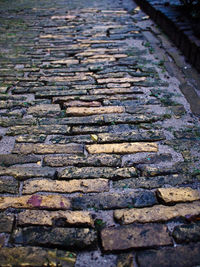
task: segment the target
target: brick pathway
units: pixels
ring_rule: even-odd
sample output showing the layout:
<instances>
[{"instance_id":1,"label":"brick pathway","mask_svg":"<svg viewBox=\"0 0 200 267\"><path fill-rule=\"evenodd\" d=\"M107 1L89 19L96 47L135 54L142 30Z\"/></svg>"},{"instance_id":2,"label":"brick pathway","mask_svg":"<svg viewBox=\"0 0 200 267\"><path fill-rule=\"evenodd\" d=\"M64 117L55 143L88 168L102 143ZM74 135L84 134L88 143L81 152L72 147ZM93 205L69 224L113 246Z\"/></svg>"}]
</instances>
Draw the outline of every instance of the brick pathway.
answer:
<instances>
[{"instance_id":1,"label":"brick pathway","mask_svg":"<svg viewBox=\"0 0 200 267\"><path fill-rule=\"evenodd\" d=\"M187 78L178 68L167 55L168 50L173 51L171 45L147 17L130 0L118 1L99 0L93 1L48 0L42 1L17 1L12 0L0 2L0 47L0 106L1 110L0 129L0 266L50 266L101 267L194 267L200 264L200 216L199 188L200 170L199 164L200 146L200 127L198 117L192 114L190 106L179 89Z\"/></svg>"}]
</instances>

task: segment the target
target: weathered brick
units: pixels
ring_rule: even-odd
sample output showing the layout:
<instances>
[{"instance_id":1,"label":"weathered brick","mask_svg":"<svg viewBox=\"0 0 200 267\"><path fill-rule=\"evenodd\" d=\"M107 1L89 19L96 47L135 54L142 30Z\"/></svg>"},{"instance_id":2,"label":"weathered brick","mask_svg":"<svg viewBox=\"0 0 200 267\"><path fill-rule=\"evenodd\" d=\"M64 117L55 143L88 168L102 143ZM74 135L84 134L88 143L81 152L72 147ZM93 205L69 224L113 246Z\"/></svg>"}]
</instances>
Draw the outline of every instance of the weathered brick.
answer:
<instances>
[{"instance_id":1,"label":"weathered brick","mask_svg":"<svg viewBox=\"0 0 200 267\"><path fill-rule=\"evenodd\" d=\"M81 116L85 116L98 114L115 113L121 113L125 112L125 111L124 107L114 106L109 106L105 107L97 107L89 108L91 107L86 108L82 107L70 107L66 109L66 114L71 115L77 116L75 115Z\"/></svg>"},{"instance_id":2,"label":"weathered brick","mask_svg":"<svg viewBox=\"0 0 200 267\"><path fill-rule=\"evenodd\" d=\"M3 247L5 248L0 248L0 261L3 267L4 266L56 266L60 265L70 267L74 267L76 260L76 254L71 252L54 249L49 249L37 247L11 247L13 248Z\"/></svg>"},{"instance_id":3,"label":"weathered brick","mask_svg":"<svg viewBox=\"0 0 200 267\"><path fill-rule=\"evenodd\" d=\"M36 134L34 135L43 134L49 135L52 134L66 134L70 132L70 127L66 125L41 125L39 126L16 126L10 127L6 133L7 135L16 136L14 135L25 134Z\"/></svg>"},{"instance_id":4,"label":"weathered brick","mask_svg":"<svg viewBox=\"0 0 200 267\"><path fill-rule=\"evenodd\" d=\"M146 176L146 177L150 176L155 177L153 176L166 175L180 173L181 171L181 170L178 165L174 165L169 167L167 166L160 166L156 167L152 166L140 166L139 168L141 172L142 176Z\"/></svg>"},{"instance_id":5,"label":"weathered brick","mask_svg":"<svg viewBox=\"0 0 200 267\"><path fill-rule=\"evenodd\" d=\"M9 166L17 164L31 163L35 163L41 160L39 159L41 158L34 156L31 155L27 156L19 155L5 154L0 154L0 165L5 166Z\"/></svg>"},{"instance_id":6,"label":"weathered brick","mask_svg":"<svg viewBox=\"0 0 200 267\"><path fill-rule=\"evenodd\" d=\"M171 266L181 267L198 266L200 261L200 244L191 244L193 245L182 246L170 247L166 247L161 249L155 250L150 250L142 251L137 253L137 261L140 267L147 267L145 266L152 267L173 267Z\"/></svg>"},{"instance_id":7,"label":"weathered brick","mask_svg":"<svg viewBox=\"0 0 200 267\"><path fill-rule=\"evenodd\" d=\"M174 206L167 207L167 206L160 205L156 205L152 207L140 209L135 209L135 208L127 210L115 210L114 215L115 219L119 221L124 224L128 224L136 222L146 223L148 222L152 222L167 221L171 219L178 218L185 218L189 215L191 216L200 214L199 213L200 206L200 202L193 202L195 203L182 204L178 204Z\"/></svg>"},{"instance_id":8,"label":"weathered brick","mask_svg":"<svg viewBox=\"0 0 200 267\"><path fill-rule=\"evenodd\" d=\"M117 259L117 263L116 267L133 267L135 266L133 262L133 253L122 253L124 254L119 254Z\"/></svg>"},{"instance_id":9,"label":"weathered brick","mask_svg":"<svg viewBox=\"0 0 200 267\"><path fill-rule=\"evenodd\" d=\"M15 178L9 177L0 177L0 193L6 193L17 194L19 189L19 182L14 179Z\"/></svg>"},{"instance_id":10,"label":"weathered brick","mask_svg":"<svg viewBox=\"0 0 200 267\"><path fill-rule=\"evenodd\" d=\"M19 125L27 125L31 126L36 124L37 123L36 118L11 118L13 117L9 118L1 117L0 120L0 126L5 127L9 127Z\"/></svg>"},{"instance_id":11,"label":"weathered brick","mask_svg":"<svg viewBox=\"0 0 200 267\"><path fill-rule=\"evenodd\" d=\"M89 166L100 167L104 166L111 167L115 167L120 166L121 161L120 160L120 156L116 155L110 155L104 154L96 155L98 154L94 155L82 156L77 155L61 156L48 156L44 157L44 164L48 166L54 167L71 166Z\"/></svg>"},{"instance_id":12,"label":"weathered brick","mask_svg":"<svg viewBox=\"0 0 200 267\"><path fill-rule=\"evenodd\" d=\"M15 215L11 214L8 215L4 213L0 213L0 233L4 232L6 233L10 233L12 230L13 225L14 221L14 216Z\"/></svg>"},{"instance_id":13,"label":"weathered brick","mask_svg":"<svg viewBox=\"0 0 200 267\"><path fill-rule=\"evenodd\" d=\"M27 210L19 213L17 223L19 225L42 225L51 226L54 224L59 224L59 223L64 225L78 225L93 226L93 220L89 212L85 211L55 211L35 210Z\"/></svg>"},{"instance_id":14,"label":"weathered brick","mask_svg":"<svg viewBox=\"0 0 200 267\"><path fill-rule=\"evenodd\" d=\"M188 182L193 182L196 180L188 176L175 174L173 175L160 176L152 177L143 177L132 179L126 179L118 181L114 181L113 186L115 189L130 188L134 188L132 189L138 188L142 188L149 189L158 188L163 186L167 184L173 186L175 186L190 183Z\"/></svg>"},{"instance_id":15,"label":"weathered brick","mask_svg":"<svg viewBox=\"0 0 200 267\"><path fill-rule=\"evenodd\" d=\"M84 193L95 192L99 192L108 191L109 189L108 180L98 178L100 179L96 179L88 180L90 179L85 180L81 179L80 180L60 181L56 180L40 179L28 180L24 182L23 193L25 194L29 194L42 191L45 192L50 192L67 193L80 192Z\"/></svg>"},{"instance_id":16,"label":"weathered brick","mask_svg":"<svg viewBox=\"0 0 200 267\"><path fill-rule=\"evenodd\" d=\"M57 145L51 144L15 144L14 148L12 152L18 154L33 154L31 153L40 154L64 154L83 153L83 146L79 144L55 144Z\"/></svg>"},{"instance_id":17,"label":"weathered brick","mask_svg":"<svg viewBox=\"0 0 200 267\"><path fill-rule=\"evenodd\" d=\"M177 243L181 243L196 242L200 241L200 223L194 224L196 223L191 223L193 224L188 224L175 226L175 227L172 234L173 237Z\"/></svg>"},{"instance_id":18,"label":"weathered brick","mask_svg":"<svg viewBox=\"0 0 200 267\"><path fill-rule=\"evenodd\" d=\"M0 167L0 176L4 176L6 175L15 177L16 179L23 180L30 178L39 177L45 177L54 178L56 171L53 169L46 167L42 168L36 167L11 167L7 168L3 167Z\"/></svg>"},{"instance_id":19,"label":"weathered brick","mask_svg":"<svg viewBox=\"0 0 200 267\"><path fill-rule=\"evenodd\" d=\"M72 200L72 205L73 209L85 209L89 208L106 209L124 208L137 207L142 207L155 205L157 202L156 198L154 193L149 191L144 191L140 192L134 192L112 193L102 193L95 195L85 195L78 197L73 197Z\"/></svg>"},{"instance_id":20,"label":"weathered brick","mask_svg":"<svg viewBox=\"0 0 200 267\"><path fill-rule=\"evenodd\" d=\"M69 209L71 205L69 200L66 198L61 196L55 195L47 195L49 196L43 195L26 195L28 196L14 197L0 197L0 209L3 210L11 207L12 208L22 208L22 209L26 208L33 209L37 208L44 209L61 209L66 210L64 209Z\"/></svg>"},{"instance_id":21,"label":"weathered brick","mask_svg":"<svg viewBox=\"0 0 200 267\"><path fill-rule=\"evenodd\" d=\"M64 102L63 105L65 107L99 107L101 106L101 102L93 101L81 101L76 100L72 101Z\"/></svg>"},{"instance_id":22,"label":"weathered brick","mask_svg":"<svg viewBox=\"0 0 200 267\"><path fill-rule=\"evenodd\" d=\"M46 135L24 135L22 136L18 136L15 141L18 143L44 143L46 139ZM18 156L14 155L17 157L20 157ZM25 158L27 157L29 156L25 156Z\"/></svg>"},{"instance_id":23,"label":"weathered brick","mask_svg":"<svg viewBox=\"0 0 200 267\"><path fill-rule=\"evenodd\" d=\"M95 246L97 241L97 235L95 231L87 228L49 228L36 226L34 227L29 227L16 229L13 236L15 243L25 245L53 246L67 248L77 248L81 249Z\"/></svg>"},{"instance_id":24,"label":"weathered brick","mask_svg":"<svg viewBox=\"0 0 200 267\"><path fill-rule=\"evenodd\" d=\"M99 84L106 83L132 83L136 82L145 81L146 79L146 77L128 77L126 78L115 78L99 79L97 80Z\"/></svg>"},{"instance_id":25,"label":"weathered brick","mask_svg":"<svg viewBox=\"0 0 200 267\"><path fill-rule=\"evenodd\" d=\"M61 179L82 178L107 178L116 179L116 178L120 179L133 177L137 176L137 173L135 168L134 167L126 168L121 168L101 167L84 167L80 168L76 167L69 167L58 173L58 177Z\"/></svg>"},{"instance_id":26,"label":"weathered brick","mask_svg":"<svg viewBox=\"0 0 200 267\"><path fill-rule=\"evenodd\" d=\"M167 227L163 225L159 224L150 224L148 225L139 225L125 226L114 228L107 228L103 229L101 233L102 245L105 251L110 251L123 250L133 248L151 247L153 246L168 245L172 244L172 240L167 231Z\"/></svg>"},{"instance_id":27,"label":"weathered brick","mask_svg":"<svg viewBox=\"0 0 200 267\"><path fill-rule=\"evenodd\" d=\"M86 145L86 147L89 153L93 154L102 153L112 153L125 154L141 152L157 152L158 150L158 145L154 143L138 142L134 142L136 143L130 143L112 144L102 144Z\"/></svg>"},{"instance_id":28,"label":"weathered brick","mask_svg":"<svg viewBox=\"0 0 200 267\"><path fill-rule=\"evenodd\" d=\"M188 187L184 188L161 188L157 189L157 195L161 201L162 201L167 204L179 202L186 202L198 200L200 199L200 194L198 191Z\"/></svg>"},{"instance_id":29,"label":"weathered brick","mask_svg":"<svg viewBox=\"0 0 200 267\"><path fill-rule=\"evenodd\" d=\"M57 116L59 115L61 110L59 105L55 104L41 104L43 105L39 105L33 106L28 108L27 113L28 114L34 115L40 117L45 116L49 116L54 117L52 116Z\"/></svg>"}]
</instances>

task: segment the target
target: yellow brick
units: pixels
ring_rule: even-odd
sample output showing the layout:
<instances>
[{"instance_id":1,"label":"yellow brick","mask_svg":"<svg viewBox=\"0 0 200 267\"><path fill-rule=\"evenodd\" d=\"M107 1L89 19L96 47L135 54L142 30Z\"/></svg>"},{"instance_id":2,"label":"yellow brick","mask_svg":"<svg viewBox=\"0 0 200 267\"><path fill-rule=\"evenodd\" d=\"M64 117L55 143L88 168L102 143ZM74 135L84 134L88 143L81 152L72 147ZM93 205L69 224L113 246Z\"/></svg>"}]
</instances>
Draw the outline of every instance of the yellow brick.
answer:
<instances>
[{"instance_id":1,"label":"yellow brick","mask_svg":"<svg viewBox=\"0 0 200 267\"><path fill-rule=\"evenodd\" d=\"M125 112L125 111L124 107L113 106L109 106L107 107L94 107L90 108L78 107L73 107L67 108L66 113L67 114L74 115L85 116L99 114L116 113L121 113Z\"/></svg>"}]
</instances>

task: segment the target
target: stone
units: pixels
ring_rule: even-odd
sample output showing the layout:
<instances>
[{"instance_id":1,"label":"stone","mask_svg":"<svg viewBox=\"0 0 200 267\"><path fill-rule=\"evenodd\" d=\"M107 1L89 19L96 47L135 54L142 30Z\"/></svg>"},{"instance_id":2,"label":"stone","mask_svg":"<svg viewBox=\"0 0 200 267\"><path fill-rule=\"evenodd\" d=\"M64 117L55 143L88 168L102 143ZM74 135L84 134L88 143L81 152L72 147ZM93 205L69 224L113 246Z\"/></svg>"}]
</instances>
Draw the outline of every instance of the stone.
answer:
<instances>
[{"instance_id":1,"label":"stone","mask_svg":"<svg viewBox=\"0 0 200 267\"><path fill-rule=\"evenodd\" d=\"M167 184L168 185L174 186L187 184L187 183L191 182L195 182L195 179L194 179L189 176L175 174L173 175L160 176L152 177L141 177L133 179L126 179L118 181L114 181L113 183L113 187L116 189L131 188L135 189L138 188L152 189L161 187Z\"/></svg>"},{"instance_id":2,"label":"stone","mask_svg":"<svg viewBox=\"0 0 200 267\"><path fill-rule=\"evenodd\" d=\"M72 200L72 208L76 210L82 210L90 208L103 209L129 208L134 207L140 207L151 206L157 204L157 200L155 195L153 192L147 191L143 191L141 192L134 192L112 193L100 193L96 195L85 195L78 197L73 197Z\"/></svg>"},{"instance_id":3,"label":"stone","mask_svg":"<svg viewBox=\"0 0 200 267\"><path fill-rule=\"evenodd\" d=\"M123 254L119 254L117 259L117 263L116 267L133 267L135 266L133 262L133 253L125 253Z\"/></svg>"},{"instance_id":4,"label":"stone","mask_svg":"<svg viewBox=\"0 0 200 267\"><path fill-rule=\"evenodd\" d=\"M145 81L146 79L146 77L128 77L124 78L111 78L103 79L99 79L96 81L100 84L105 83L132 83L136 82Z\"/></svg>"},{"instance_id":5,"label":"stone","mask_svg":"<svg viewBox=\"0 0 200 267\"><path fill-rule=\"evenodd\" d=\"M165 139L165 137L162 132L158 131L148 131L144 132L134 131L129 131L131 132L115 133L107 133L97 134L98 138L98 143L115 142L126 142L143 141L157 141Z\"/></svg>"},{"instance_id":6,"label":"stone","mask_svg":"<svg viewBox=\"0 0 200 267\"><path fill-rule=\"evenodd\" d=\"M53 167L72 166L89 166L100 167L104 166L111 167L115 167L120 166L121 163L119 155L96 154L94 155L82 156L78 155L58 156L45 156L43 161L45 165Z\"/></svg>"},{"instance_id":7,"label":"stone","mask_svg":"<svg viewBox=\"0 0 200 267\"><path fill-rule=\"evenodd\" d=\"M54 178L56 172L55 170L48 167L41 168L39 167L11 167L7 168L3 167L0 167L0 176L6 176L4 175L12 176L19 180L24 180L29 178L44 177Z\"/></svg>"},{"instance_id":8,"label":"stone","mask_svg":"<svg viewBox=\"0 0 200 267\"><path fill-rule=\"evenodd\" d=\"M115 113L121 113L125 112L125 111L124 107L114 106L108 106L106 107L74 107L70 107L66 109L66 113L67 115L80 116L85 116L98 114Z\"/></svg>"},{"instance_id":9,"label":"stone","mask_svg":"<svg viewBox=\"0 0 200 267\"><path fill-rule=\"evenodd\" d=\"M84 249L96 246L97 240L97 235L95 231L88 228L61 228L63 227L57 228L58 227L53 228L37 226L32 226L34 227L30 227L20 228L16 229L13 235L14 242L17 244L28 245L49 246L53 246L65 248L65 249L70 248Z\"/></svg>"},{"instance_id":10,"label":"stone","mask_svg":"<svg viewBox=\"0 0 200 267\"><path fill-rule=\"evenodd\" d=\"M117 124L122 123L134 124L143 123L148 123L157 121L162 120L162 117L157 115L146 114L134 114L122 113L120 114L105 114L104 117L104 121L105 123L109 123L113 124L113 123ZM135 105L132 101L130 104L131 105ZM118 101L118 106L121 102L122 101ZM140 101L140 106L141 104L141 99Z\"/></svg>"},{"instance_id":11,"label":"stone","mask_svg":"<svg viewBox=\"0 0 200 267\"><path fill-rule=\"evenodd\" d=\"M0 233L10 233L12 231L14 220L14 215L12 214L7 215L6 213L0 213Z\"/></svg>"},{"instance_id":12,"label":"stone","mask_svg":"<svg viewBox=\"0 0 200 267\"><path fill-rule=\"evenodd\" d=\"M17 223L19 225L42 225L51 226L59 224L59 222L64 224L64 226L67 225L73 225L90 226L92 227L94 223L92 218L89 212L83 211L55 211L35 210L26 210L19 213Z\"/></svg>"},{"instance_id":13,"label":"stone","mask_svg":"<svg viewBox=\"0 0 200 267\"><path fill-rule=\"evenodd\" d=\"M198 191L188 187L183 187L185 188L161 188L157 189L156 193L160 200L166 204L169 204L179 202L189 202L193 201L198 200L200 199L200 194Z\"/></svg>"},{"instance_id":14,"label":"stone","mask_svg":"<svg viewBox=\"0 0 200 267\"><path fill-rule=\"evenodd\" d=\"M76 260L76 254L71 252L59 250L57 249L49 249L37 247L4 247L5 248L0 248L0 261L3 267L4 266L34 266L38 267L39 266L59 266L74 267Z\"/></svg>"},{"instance_id":15,"label":"stone","mask_svg":"<svg viewBox=\"0 0 200 267\"><path fill-rule=\"evenodd\" d=\"M40 158L35 156L30 155L28 156L19 155L5 154L0 154L0 165L3 166L9 166L17 164L34 163L38 162L39 160L40 162Z\"/></svg>"},{"instance_id":16,"label":"stone","mask_svg":"<svg viewBox=\"0 0 200 267\"><path fill-rule=\"evenodd\" d=\"M147 177L151 177L163 175L176 174L181 172L181 168L176 164L175 164L171 166L147 166L139 166L138 168L140 169L141 173L141 175Z\"/></svg>"},{"instance_id":17,"label":"stone","mask_svg":"<svg viewBox=\"0 0 200 267\"><path fill-rule=\"evenodd\" d=\"M123 224L128 224L138 222L138 223L159 222L166 221L177 218L186 218L189 216L199 215L200 202L196 201L198 202L183 204L178 204L174 206L169 206L171 207L160 205L156 205L152 207L140 209L132 208L134 209L124 210L118 210L114 211L114 218L118 221L119 221Z\"/></svg>"},{"instance_id":18,"label":"stone","mask_svg":"<svg viewBox=\"0 0 200 267\"><path fill-rule=\"evenodd\" d=\"M199 264L200 260L200 245L199 243L197 244L193 244L184 246L168 247L163 248L155 250L151 250L141 251L137 253L137 263L138 263L140 267L170 267L174 266L179 267L184 267L195 266Z\"/></svg>"},{"instance_id":19,"label":"stone","mask_svg":"<svg viewBox=\"0 0 200 267\"><path fill-rule=\"evenodd\" d=\"M11 118L13 117L9 118L1 117L0 120L0 126L4 127L8 127L20 125L27 125L31 126L36 124L37 123L36 118Z\"/></svg>"},{"instance_id":20,"label":"stone","mask_svg":"<svg viewBox=\"0 0 200 267\"><path fill-rule=\"evenodd\" d=\"M135 168L134 167L126 168L121 168L101 167L80 167L82 168L74 167L67 167L67 168L60 172L58 172L58 178L61 179L70 179L75 178L73 179L84 178L103 178L118 179L129 178L137 176L137 172Z\"/></svg>"},{"instance_id":21,"label":"stone","mask_svg":"<svg viewBox=\"0 0 200 267\"><path fill-rule=\"evenodd\" d=\"M188 224L175 226L172 235L173 237L177 243L183 243L196 242L200 241L200 223L190 223L192 224Z\"/></svg>"},{"instance_id":22,"label":"stone","mask_svg":"<svg viewBox=\"0 0 200 267\"><path fill-rule=\"evenodd\" d=\"M9 177L0 177L0 193L6 193L17 194L19 189L19 182L14 179L15 178Z\"/></svg>"},{"instance_id":23,"label":"stone","mask_svg":"<svg viewBox=\"0 0 200 267\"><path fill-rule=\"evenodd\" d=\"M43 104L34 106L28 108L27 113L27 114L31 114L31 115L39 117L48 116L52 117L60 115L61 110L59 105L55 104Z\"/></svg>"},{"instance_id":24,"label":"stone","mask_svg":"<svg viewBox=\"0 0 200 267\"><path fill-rule=\"evenodd\" d=\"M154 143L138 142L133 142L135 143L130 143L112 144L102 144L86 145L86 148L90 154L105 153L111 153L125 154L143 152L157 152L158 150L158 145Z\"/></svg>"},{"instance_id":25,"label":"stone","mask_svg":"<svg viewBox=\"0 0 200 267\"><path fill-rule=\"evenodd\" d=\"M15 136L15 135L26 134L36 134L34 135L44 134L48 135L53 134L66 134L70 133L70 127L66 125L40 125L38 126L16 126L10 127L6 133L6 135Z\"/></svg>"},{"instance_id":26,"label":"stone","mask_svg":"<svg viewBox=\"0 0 200 267\"><path fill-rule=\"evenodd\" d=\"M165 225L157 224L150 224L146 225L140 225L122 226L114 228L104 228L101 232L101 237L103 249L106 251L111 251L124 250L132 248L139 248L166 245L173 245L172 240L167 231L167 227Z\"/></svg>"},{"instance_id":27,"label":"stone","mask_svg":"<svg viewBox=\"0 0 200 267\"><path fill-rule=\"evenodd\" d=\"M80 101L76 100L78 101L74 100L76 101L71 101L65 102L63 103L64 107L99 107L101 106L101 102L93 101L87 102L89 101Z\"/></svg>"},{"instance_id":28,"label":"stone","mask_svg":"<svg viewBox=\"0 0 200 267\"><path fill-rule=\"evenodd\" d=\"M12 152L18 154L33 154L31 153L40 154L75 154L77 153L82 154L83 152L83 146L79 144L55 144L57 145L51 144L15 144L14 148Z\"/></svg>"},{"instance_id":29,"label":"stone","mask_svg":"<svg viewBox=\"0 0 200 267\"><path fill-rule=\"evenodd\" d=\"M44 179L45 178L41 179L28 180L24 182L23 191L24 194L31 194L37 192L49 192L66 193L70 193L79 192L83 193L96 192L101 192L108 191L109 189L109 181L106 179L96 179L88 180L90 179L84 180L85 179L76 180L64 181L52 180Z\"/></svg>"},{"instance_id":30,"label":"stone","mask_svg":"<svg viewBox=\"0 0 200 267\"><path fill-rule=\"evenodd\" d=\"M46 139L46 135L25 135L27 136L21 135L23 136L19 136L14 140L18 143L44 143ZM14 155L17 157L20 157L18 156Z\"/></svg>"},{"instance_id":31,"label":"stone","mask_svg":"<svg viewBox=\"0 0 200 267\"><path fill-rule=\"evenodd\" d=\"M0 197L0 210L3 210L9 208L17 208L26 209L24 208L33 209L37 208L42 209L61 209L65 210L70 208L71 205L69 200L66 198L61 196L55 195L25 195L27 196L13 197L9 197L11 196L5 197Z\"/></svg>"}]
</instances>

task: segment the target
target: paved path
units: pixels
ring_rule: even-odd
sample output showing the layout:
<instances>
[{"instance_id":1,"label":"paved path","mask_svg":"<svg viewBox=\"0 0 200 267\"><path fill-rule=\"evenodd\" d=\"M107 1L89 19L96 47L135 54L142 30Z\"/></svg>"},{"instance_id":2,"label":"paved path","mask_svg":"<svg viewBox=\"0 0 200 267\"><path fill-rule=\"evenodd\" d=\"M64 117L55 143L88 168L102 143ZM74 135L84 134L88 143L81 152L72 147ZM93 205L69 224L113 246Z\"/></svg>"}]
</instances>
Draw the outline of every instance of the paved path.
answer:
<instances>
[{"instance_id":1,"label":"paved path","mask_svg":"<svg viewBox=\"0 0 200 267\"><path fill-rule=\"evenodd\" d=\"M200 205L198 193L200 173L199 163L200 145L200 132L199 119L191 111L195 106L194 98L189 105L179 88L183 90L189 85L193 89L195 72L178 55L175 49L146 16L130 1L89 0L71 1L67 0L23 1L11 1L0 2L1 19L0 38L1 53L0 68L0 106L1 110L0 127L0 266L25 266L126 267L194 267L200 265L200 227L199 223ZM185 64L183 69L179 69L180 61ZM176 64L171 59L174 52Z\"/></svg>"}]
</instances>

